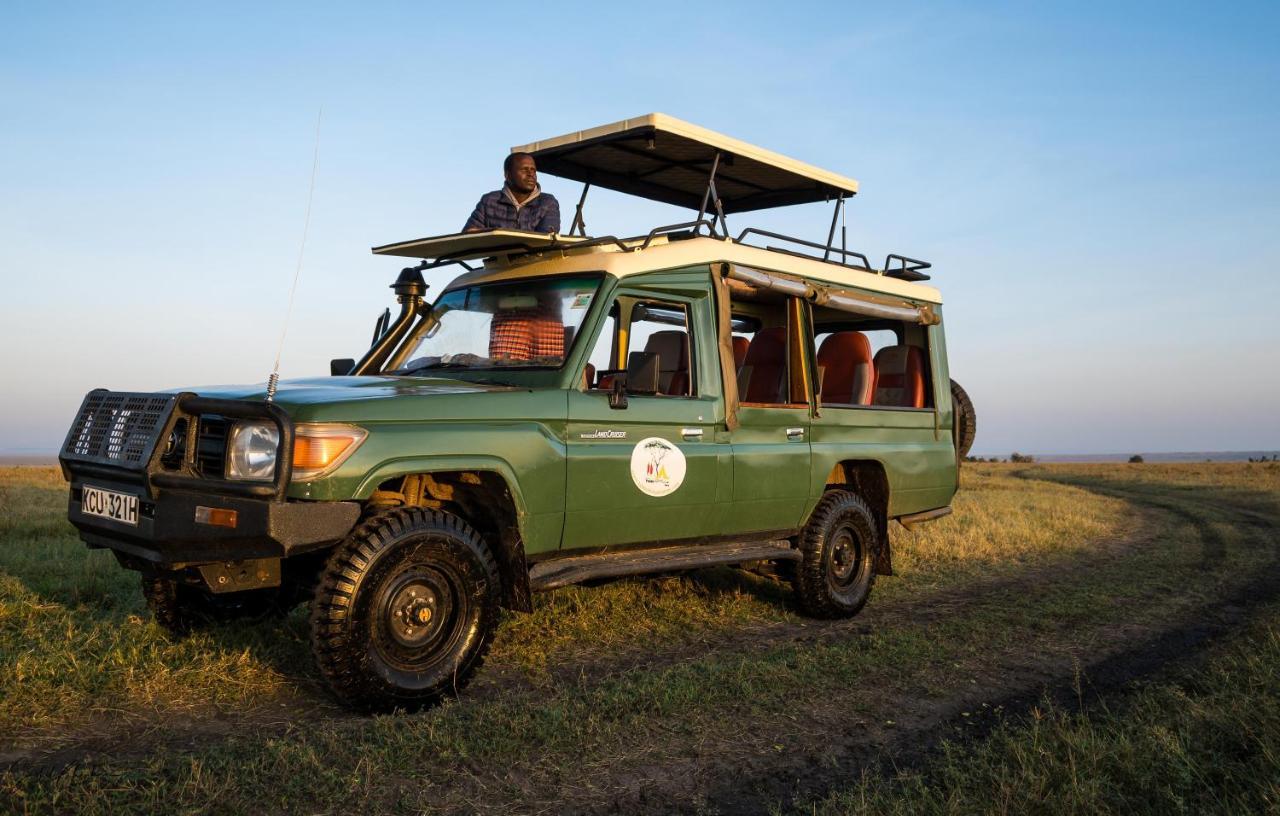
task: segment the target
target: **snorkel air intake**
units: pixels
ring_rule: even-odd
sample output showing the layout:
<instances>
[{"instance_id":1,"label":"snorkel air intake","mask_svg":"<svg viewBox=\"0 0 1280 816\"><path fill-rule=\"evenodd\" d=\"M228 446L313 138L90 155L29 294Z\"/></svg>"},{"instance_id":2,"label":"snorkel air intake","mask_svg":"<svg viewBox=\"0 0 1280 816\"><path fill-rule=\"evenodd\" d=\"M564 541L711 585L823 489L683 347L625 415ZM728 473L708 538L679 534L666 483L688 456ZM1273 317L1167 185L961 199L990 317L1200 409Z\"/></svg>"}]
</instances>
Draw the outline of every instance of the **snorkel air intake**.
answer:
<instances>
[{"instance_id":1,"label":"snorkel air intake","mask_svg":"<svg viewBox=\"0 0 1280 816\"><path fill-rule=\"evenodd\" d=\"M422 275L420 267L408 267L403 269L391 287L395 293L401 310L395 321L371 347L364 357L351 370L350 375L361 375L377 372L383 365L390 354L409 331L415 319L423 310L423 298L428 288Z\"/></svg>"}]
</instances>

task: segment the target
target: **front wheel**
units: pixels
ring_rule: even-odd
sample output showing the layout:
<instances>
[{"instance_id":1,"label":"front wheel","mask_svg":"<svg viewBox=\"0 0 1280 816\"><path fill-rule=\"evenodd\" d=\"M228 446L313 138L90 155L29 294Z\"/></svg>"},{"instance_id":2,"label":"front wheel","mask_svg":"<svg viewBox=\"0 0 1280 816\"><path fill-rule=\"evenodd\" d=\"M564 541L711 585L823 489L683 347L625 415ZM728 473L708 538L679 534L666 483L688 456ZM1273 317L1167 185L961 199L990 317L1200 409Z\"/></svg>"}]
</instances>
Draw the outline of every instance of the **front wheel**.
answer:
<instances>
[{"instance_id":1,"label":"front wheel","mask_svg":"<svg viewBox=\"0 0 1280 816\"><path fill-rule=\"evenodd\" d=\"M224 594L214 594L203 588L179 582L171 578L144 575L142 579L143 592L147 605L157 624L174 636L183 637L196 630L216 624L247 620L260 620L274 614L282 614L291 608L278 588L256 589Z\"/></svg>"},{"instance_id":2,"label":"front wheel","mask_svg":"<svg viewBox=\"0 0 1280 816\"><path fill-rule=\"evenodd\" d=\"M311 614L311 637L313 652L322 675L339 700L354 708L370 711L421 708L461 689L482 662L495 630L501 589L496 563L487 545L469 525L451 514L411 506L369 518L331 553L316 591Z\"/></svg>"},{"instance_id":3,"label":"front wheel","mask_svg":"<svg viewBox=\"0 0 1280 816\"><path fill-rule=\"evenodd\" d=\"M819 501L801 535L800 544L803 558L796 566L794 585L800 606L805 613L818 618L851 617L863 607L869 597L875 577L874 568L876 554L882 545L875 515L862 497L848 491L832 490Z\"/></svg>"}]
</instances>

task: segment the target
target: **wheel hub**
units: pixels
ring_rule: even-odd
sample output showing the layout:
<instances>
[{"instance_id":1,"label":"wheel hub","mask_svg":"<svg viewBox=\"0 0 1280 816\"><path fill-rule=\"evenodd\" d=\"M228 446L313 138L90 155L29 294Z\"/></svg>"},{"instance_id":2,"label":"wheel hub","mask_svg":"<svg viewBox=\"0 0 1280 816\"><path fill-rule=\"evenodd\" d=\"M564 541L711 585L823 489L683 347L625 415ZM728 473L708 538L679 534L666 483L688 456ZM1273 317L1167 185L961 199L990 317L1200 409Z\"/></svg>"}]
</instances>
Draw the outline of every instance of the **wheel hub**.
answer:
<instances>
[{"instance_id":1,"label":"wheel hub","mask_svg":"<svg viewBox=\"0 0 1280 816\"><path fill-rule=\"evenodd\" d=\"M414 647L422 645L438 632L440 599L432 587L421 581L413 581L399 588L388 606L390 632L395 640L405 646Z\"/></svg>"},{"instance_id":2,"label":"wheel hub","mask_svg":"<svg viewBox=\"0 0 1280 816\"><path fill-rule=\"evenodd\" d=\"M838 585L847 584L854 576L859 560L858 545L851 530L842 527L832 539L830 568L833 581Z\"/></svg>"}]
</instances>

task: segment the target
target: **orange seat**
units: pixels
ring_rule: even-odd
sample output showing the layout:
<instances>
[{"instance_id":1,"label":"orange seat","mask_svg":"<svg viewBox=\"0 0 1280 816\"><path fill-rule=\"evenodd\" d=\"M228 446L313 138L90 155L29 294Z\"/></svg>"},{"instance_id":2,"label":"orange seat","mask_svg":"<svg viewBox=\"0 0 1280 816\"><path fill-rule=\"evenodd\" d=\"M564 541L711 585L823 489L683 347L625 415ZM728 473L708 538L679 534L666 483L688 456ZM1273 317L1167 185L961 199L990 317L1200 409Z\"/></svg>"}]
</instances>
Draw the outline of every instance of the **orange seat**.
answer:
<instances>
[{"instance_id":1,"label":"orange seat","mask_svg":"<svg viewBox=\"0 0 1280 816\"><path fill-rule=\"evenodd\" d=\"M871 346L865 335L857 330L832 333L823 342L817 354L817 365L821 373L821 404L870 405L876 382L876 370L873 364Z\"/></svg>"},{"instance_id":2,"label":"orange seat","mask_svg":"<svg viewBox=\"0 0 1280 816\"><path fill-rule=\"evenodd\" d=\"M732 348L735 366L735 370L740 370L744 364L745 359L750 343L747 338L738 336L732 336Z\"/></svg>"},{"instance_id":3,"label":"orange seat","mask_svg":"<svg viewBox=\"0 0 1280 816\"><path fill-rule=\"evenodd\" d=\"M787 364L786 331L783 326L760 329L749 344L739 376L739 388L743 402L778 404L788 403L785 393Z\"/></svg>"},{"instance_id":4,"label":"orange seat","mask_svg":"<svg viewBox=\"0 0 1280 816\"><path fill-rule=\"evenodd\" d=\"M912 346L897 345L881 348L874 357L875 379L874 404L889 406L923 408L925 399L923 356L920 349Z\"/></svg>"}]
</instances>

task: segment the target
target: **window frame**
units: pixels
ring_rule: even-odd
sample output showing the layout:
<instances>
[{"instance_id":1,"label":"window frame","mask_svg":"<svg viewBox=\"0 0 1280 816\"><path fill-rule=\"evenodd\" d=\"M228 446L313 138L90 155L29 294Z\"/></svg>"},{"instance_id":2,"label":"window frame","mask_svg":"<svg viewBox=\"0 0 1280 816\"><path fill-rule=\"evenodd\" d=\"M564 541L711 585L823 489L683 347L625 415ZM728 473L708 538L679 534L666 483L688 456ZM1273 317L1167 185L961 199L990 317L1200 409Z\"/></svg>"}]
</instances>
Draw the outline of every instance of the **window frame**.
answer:
<instances>
[{"instance_id":1,"label":"window frame","mask_svg":"<svg viewBox=\"0 0 1280 816\"><path fill-rule=\"evenodd\" d=\"M644 393L626 392L628 399L655 397L666 399L696 400L702 398L702 383L697 370L698 358L694 311L695 299L666 294L651 293L633 289L622 289L611 294L600 329L601 333L610 330L609 322L613 323L610 355L615 367L596 371L596 375L625 373L627 359L631 351L632 327L635 322L635 310L637 306L648 305L684 312L685 328L689 354L689 394ZM583 393L607 395L610 391L597 387L582 388ZM600 334L591 340L592 352L600 341ZM590 356L589 351L582 368L584 376Z\"/></svg>"}]
</instances>

